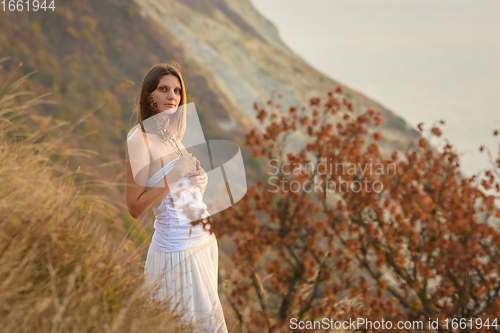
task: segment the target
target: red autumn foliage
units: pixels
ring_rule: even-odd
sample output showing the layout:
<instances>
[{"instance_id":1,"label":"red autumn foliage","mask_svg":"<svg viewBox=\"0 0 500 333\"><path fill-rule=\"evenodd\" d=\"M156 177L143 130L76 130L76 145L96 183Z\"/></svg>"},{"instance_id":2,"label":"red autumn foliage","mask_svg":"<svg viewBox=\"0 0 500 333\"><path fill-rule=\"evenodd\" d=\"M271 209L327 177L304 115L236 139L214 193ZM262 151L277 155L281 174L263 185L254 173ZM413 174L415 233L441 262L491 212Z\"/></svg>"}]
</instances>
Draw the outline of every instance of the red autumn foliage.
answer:
<instances>
[{"instance_id":1,"label":"red autumn foliage","mask_svg":"<svg viewBox=\"0 0 500 333\"><path fill-rule=\"evenodd\" d=\"M433 127L431 130L432 133L438 137L440 137L442 133L440 129L436 127Z\"/></svg>"},{"instance_id":2,"label":"red autumn foliage","mask_svg":"<svg viewBox=\"0 0 500 333\"><path fill-rule=\"evenodd\" d=\"M381 124L381 114L372 109L360 114L346 117L352 110L352 105L339 102L343 99L329 92L328 98L338 98L338 102L319 103L320 98L311 99L311 104L315 109L298 117L294 107L289 116L262 109L256 111L258 115L273 114L263 131L255 129L248 133L246 140L255 157L259 156L271 169L265 180L249 186L246 196L232 208L222 212L214 226L217 235L230 237L236 246L232 256L237 272L231 276L232 291L229 300L240 322L240 332L289 332L291 319L306 320L365 318L374 321L391 321L394 325L390 332L411 332L394 328L398 320L424 321L424 328L420 332L447 332L444 320L481 318L483 323L500 317L500 234L497 228L500 212L494 201L500 191L498 184L499 168L493 168L479 184L474 177L464 178L460 172L458 155L450 144L438 149L430 144L431 136L441 136L441 129L432 127L428 138L421 137L418 146L403 152L383 152L376 142L382 137L372 129ZM473 327L461 328L465 332L493 332L495 327L477 326L477 321L471 321ZM439 328L433 331L428 328L428 320L439 320ZM361 331L385 332L389 330L365 328ZM293 139L298 133L303 141L300 145ZM484 189L496 189L495 194L486 194Z\"/></svg>"}]
</instances>

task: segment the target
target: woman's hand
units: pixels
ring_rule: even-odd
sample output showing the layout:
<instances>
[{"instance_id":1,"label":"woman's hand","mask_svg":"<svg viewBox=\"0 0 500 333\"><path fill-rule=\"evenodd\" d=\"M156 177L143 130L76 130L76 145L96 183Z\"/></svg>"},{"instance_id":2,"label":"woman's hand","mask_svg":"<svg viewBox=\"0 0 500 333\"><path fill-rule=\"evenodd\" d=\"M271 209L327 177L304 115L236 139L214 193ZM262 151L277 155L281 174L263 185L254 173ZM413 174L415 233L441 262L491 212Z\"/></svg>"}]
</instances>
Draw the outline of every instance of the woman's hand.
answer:
<instances>
[{"instance_id":1,"label":"woman's hand","mask_svg":"<svg viewBox=\"0 0 500 333\"><path fill-rule=\"evenodd\" d=\"M189 173L189 176L191 181L193 185L200 188L200 189L204 189L205 188L207 183L208 183L208 178L207 174L203 168L198 168L200 169Z\"/></svg>"},{"instance_id":2,"label":"woman's hand","mask_svg":"<svg viewBox=\"0 0 500 333\"><path fill-rule=\"evenodd\" d=\"M192 156L192 152L191 154L181 156L172 170L173 171L181 178L185 176L189 175L190 172L196 171L197 165L199 165L199 162L196 157Z\"/></svg>"}]
</instances>

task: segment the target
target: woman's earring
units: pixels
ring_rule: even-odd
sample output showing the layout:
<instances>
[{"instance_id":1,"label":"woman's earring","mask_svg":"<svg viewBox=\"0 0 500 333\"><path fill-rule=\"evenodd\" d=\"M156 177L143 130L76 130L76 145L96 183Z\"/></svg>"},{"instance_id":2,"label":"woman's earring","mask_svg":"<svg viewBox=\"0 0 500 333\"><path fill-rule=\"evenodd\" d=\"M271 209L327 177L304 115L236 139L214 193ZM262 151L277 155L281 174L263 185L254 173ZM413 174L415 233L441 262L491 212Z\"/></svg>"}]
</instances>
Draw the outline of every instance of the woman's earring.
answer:
<instances>
[{"instance_id":1,"label":"woman's earring","mask_svg":"<svg viewBox=\"0 0 500 333\"><path fill-rule=\"evenodd\" d=\"M155 114L159 113L158 105L151 96L150 94L148 97L148 102L151 109L154 113Z\"/></svg>"}]
</instances>

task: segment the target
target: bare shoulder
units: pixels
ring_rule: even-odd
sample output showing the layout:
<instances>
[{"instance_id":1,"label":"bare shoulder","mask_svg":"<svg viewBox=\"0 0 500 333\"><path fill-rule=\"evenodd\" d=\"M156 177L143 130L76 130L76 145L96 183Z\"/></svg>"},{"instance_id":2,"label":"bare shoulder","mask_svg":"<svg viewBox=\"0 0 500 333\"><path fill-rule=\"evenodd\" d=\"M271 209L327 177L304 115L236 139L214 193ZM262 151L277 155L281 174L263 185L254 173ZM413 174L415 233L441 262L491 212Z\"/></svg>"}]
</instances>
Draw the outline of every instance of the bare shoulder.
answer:
<instances>
[{"instance_id":1,"label":"bare shoulder","mask_svg":"<svg viewBox=\"0 0 500 333\"><path fill-rule=\"evenodd\" d=\"M158 171L159 171L161 167L171 162L177 158L175 151L158 136L153 134L148 133L144 135L147 137L148 146L151 152L151 170L150 174L152 175Z\"/></svg>"},{"instance_id":2,"label":"bare shoulder","mask_svg":"<svg viewBox=\"0 0 500 333\"><path fill-rule=\"evenodd\" d=\"M133 150L137 150L136 145L141 151L141 158L146 158L147 153L150 166L150 174L154 174L161 168L161 164L166 164L176 159L177 156L174 150L157 135L142 131L140 125L135 125L128 134L127 142L134 146ZM183 145L182 147L184 155L187 152Z\"/></svg>"}]
</instances>

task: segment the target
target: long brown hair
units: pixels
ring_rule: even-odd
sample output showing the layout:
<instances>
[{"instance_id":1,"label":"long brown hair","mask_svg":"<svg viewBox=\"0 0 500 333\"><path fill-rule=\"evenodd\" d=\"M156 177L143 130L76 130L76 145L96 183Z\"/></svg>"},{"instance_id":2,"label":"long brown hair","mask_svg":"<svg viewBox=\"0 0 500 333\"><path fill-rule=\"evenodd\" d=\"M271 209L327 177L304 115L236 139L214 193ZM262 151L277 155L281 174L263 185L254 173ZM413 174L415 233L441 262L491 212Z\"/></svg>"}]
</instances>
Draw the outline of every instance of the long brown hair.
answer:
<instances>
[{"instance_id":1,"label":"long brown hair","mask_svg":"<svg viewBox=\"0 0 500 333\"><path fill-rule=\"evenodd\" d=\"M161 78L166 75L173 75L177 77L181 85L181 99L177 110L174 114L168 115L167 122L169 130L178 140L182 140L186 127L186 109L185 105L187 104L185 86L180 71L180 67L178 64L172 65L165 63L160 63L151 68L145 76L143 80L140 92L139 102L136 109L137 119L135 125L140 124L143 132L145 131L142 122L148 118L155 115L156 112L149 102L148 98L150 95L157 87Z\"/></svg>"}]
</instances>

